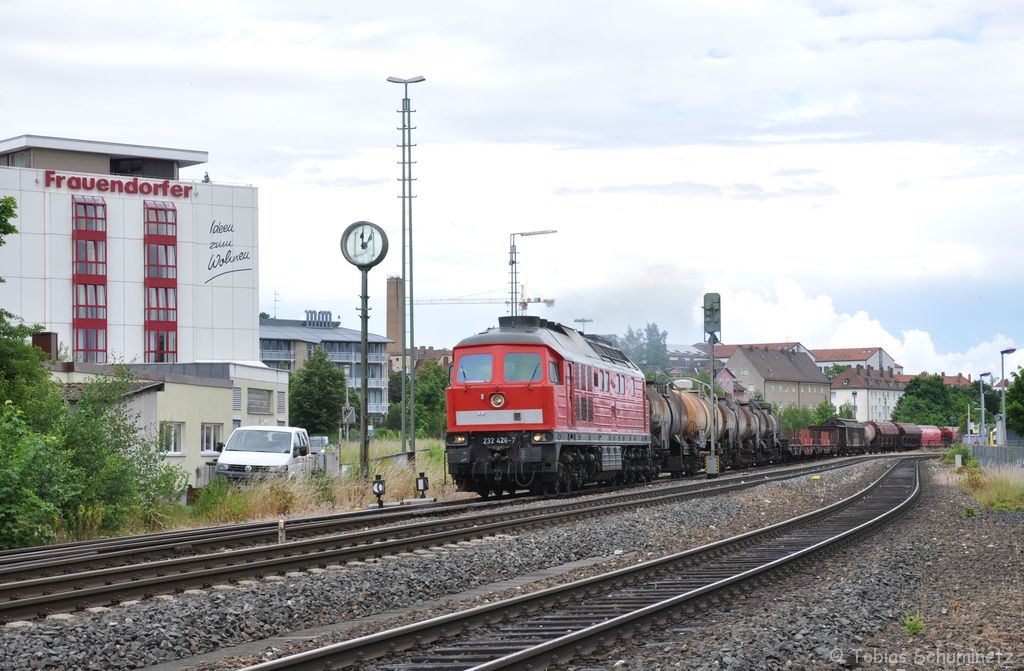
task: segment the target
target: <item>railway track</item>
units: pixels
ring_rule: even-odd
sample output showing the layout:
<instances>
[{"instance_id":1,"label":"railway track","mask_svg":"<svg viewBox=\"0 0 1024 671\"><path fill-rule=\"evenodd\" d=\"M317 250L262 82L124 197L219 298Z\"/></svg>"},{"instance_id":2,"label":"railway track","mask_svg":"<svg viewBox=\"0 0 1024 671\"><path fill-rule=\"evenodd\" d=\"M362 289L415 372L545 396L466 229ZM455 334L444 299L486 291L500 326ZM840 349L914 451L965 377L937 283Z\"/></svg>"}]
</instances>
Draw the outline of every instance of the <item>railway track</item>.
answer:
<instances>
[{"instance_id":1,"label":"railway track","mask_svg":"<svg viewBox=\"0 0 1024 671\"><path fill-rule=\"evenodd\" d=\"M910 508L920 492L919 457L899 461L873 484L845 500L776 525L663 558L553 588L247 667L247 671L332 669L348 667L373 668L373 659L386 671L495 671L499 669L538 670L570 661L577 655L610 646L637 630L675 620L702 600L720 598L770 580L772 573L795 564L823 550L866 534Z\"/></svg>"},{"instance_id":2,"label":"railway track","mask_svg":"<svg viewBox=\"0 0 1024 671\"><path fill-rule=\"evenodd\" d=\"M5 582L33 571L39 576L76 572L239 548L279 542L280 530L278 521L239 524L51 545L0 551L0 581ZM454 515L536 501L543 498L525 495L491 500L450 501L347 512L285 521L285 535L288 540L297 540L439 516ZM748 479L762 472L772 473L781 469L769 468L734 472L721 480ZM841 465L870 458L882 458L886 455L866 455L828 462ZM621 488L585 490L576 494L602 494L619 492ZM783 468L807 468L799 465L789 465ZM681 486L695 486L692 480ZM575 495L564 495L560 499L570 499Z\"/></svg>"},{"instance_id":3,"label":"railway track","mask_svg":"<svg viewBox=\"0 0 1024 671\"><path fill-rule=\"evenodd\" d=\"M0 620L6 621L175 592L243 579L363 560L489 536L624 510L741 490L761 484L839 468L852 462L823 463L771 473L751 473L723 480L693 482L672 487L650 488L602 497L560 500L539 507L496 510L435 520L422 520L402 525L296 540L284 543L98 568L87 568L99 559L92 557L77 559L68 556L1 565L0 573ZM122 556L114 552L116 560L123 563Z\"/></svg>"}]
</instances>

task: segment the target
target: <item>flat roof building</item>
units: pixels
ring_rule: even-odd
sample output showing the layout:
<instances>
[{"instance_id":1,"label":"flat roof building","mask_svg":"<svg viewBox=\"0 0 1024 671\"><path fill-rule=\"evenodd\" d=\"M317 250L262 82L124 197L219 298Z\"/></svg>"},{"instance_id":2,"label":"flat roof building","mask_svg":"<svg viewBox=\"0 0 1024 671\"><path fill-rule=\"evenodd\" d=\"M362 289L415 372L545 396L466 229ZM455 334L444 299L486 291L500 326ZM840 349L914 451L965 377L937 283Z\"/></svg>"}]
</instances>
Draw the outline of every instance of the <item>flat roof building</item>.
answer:
<instances>
[{"instance_id":1,"label":"flat roof building","mask_svg":"<svg viewBox=\"0 0 1024 671\"><path fill-rule=\"evenodd\" d=\"M306 310L306 319L286 319L266 318L260 319L260 359L269 367L295 372L303 366L316 347L321 347L337 368L346 371L347 386L354 393L361 391L363 373L361 363L361 331L341 327L340 322L334 320L331 311ZM379 420L387 415L389 372L387 347L391 340L378 334L368 333L368 394L367 413Z\"/></svg>"},{"instance_id":2,"label":"flat roof building","mask_svg":"<svg viewBox=\"0 0 1024 671\"><path fill-rule=\"evenodd\" d=\"M0 248L0 307L55 334L72 361L98 363L115 361L157 363L189 362L203 359L258 360L258 210L256 187L180 180L179 169L207 162L208 154L202 151L32 135L23 135L0 141L0 196L13 196L17 202L16 232Z\"/></svg>"}]
</instances>

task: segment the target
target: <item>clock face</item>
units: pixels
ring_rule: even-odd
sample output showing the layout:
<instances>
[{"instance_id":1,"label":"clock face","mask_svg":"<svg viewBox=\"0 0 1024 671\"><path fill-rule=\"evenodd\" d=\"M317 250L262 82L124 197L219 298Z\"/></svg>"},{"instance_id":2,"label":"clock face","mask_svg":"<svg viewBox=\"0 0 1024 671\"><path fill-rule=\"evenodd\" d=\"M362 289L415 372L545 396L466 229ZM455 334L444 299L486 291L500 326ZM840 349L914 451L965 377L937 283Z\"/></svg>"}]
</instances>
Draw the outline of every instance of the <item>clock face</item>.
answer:
<instances>
[{"instance_id":1,"label":"clock face","mask_svg":"<svg viewBox=\"0 0 1024 671\"><path fill-rule=\"evenodd\" d=\"M369 222L362 221L350 225L343 234L341 241L341 247L343 254L348 261L358 267L370 267L380 262L386 254L388 246L387 238L383 230L378 226Z\"/></svg>"}]
</instances>

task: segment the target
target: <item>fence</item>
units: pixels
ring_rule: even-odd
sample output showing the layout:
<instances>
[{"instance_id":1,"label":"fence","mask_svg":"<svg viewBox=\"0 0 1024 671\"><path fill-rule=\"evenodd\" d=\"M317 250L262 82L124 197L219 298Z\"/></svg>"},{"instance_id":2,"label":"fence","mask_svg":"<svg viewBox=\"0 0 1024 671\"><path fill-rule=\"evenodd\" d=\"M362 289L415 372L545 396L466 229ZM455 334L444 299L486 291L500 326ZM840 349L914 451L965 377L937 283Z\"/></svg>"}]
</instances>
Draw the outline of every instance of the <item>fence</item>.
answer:
<instances>
[{"instance_id":1,"label":"fence","mask_svg":"<svg viewBox=\"0 0 1024 671\"><path fill-rule=\"evenodd\" d=\"M1005 466L1013 466L1024 467L1024 447L971 446L973 455L984 467Z\"/></svg>"},{"instance_id":2,"label":"fence","mask_svg":"<svg viewBox=\"0 0 1024 671\"><path fill-rule=\"evenodd\" d=\"M354 475L359 473L359 464L340 464L340 454L334 450L330 450L311 455L308 464L311 469L321 471L328 477L335 478L341 475ZM394 454L372 459L369 464L371 472L379 466L392 464L402 467L415 467L416 453L407 452ZM216 460L211 460L196 469L196 488L208 486L216 476ZM418 452L426 452L429 450L418 450Z\"/></svg>"}]
</instances>

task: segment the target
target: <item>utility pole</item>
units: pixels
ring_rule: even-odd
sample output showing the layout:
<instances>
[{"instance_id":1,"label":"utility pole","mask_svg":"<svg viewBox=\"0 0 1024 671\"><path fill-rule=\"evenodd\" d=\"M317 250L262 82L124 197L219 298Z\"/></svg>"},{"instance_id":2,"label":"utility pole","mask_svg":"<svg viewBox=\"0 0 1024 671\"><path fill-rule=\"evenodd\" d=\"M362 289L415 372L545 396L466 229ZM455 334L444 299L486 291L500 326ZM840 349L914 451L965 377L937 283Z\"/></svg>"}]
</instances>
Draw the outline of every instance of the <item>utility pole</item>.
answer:
<instances>
[{"instance_id":1,"label":"utility pole","mask_svg":"<svg viewBox=\"0 0 1024 671\"><path fill-rule=\"evenodd\" d=\"M574 323L581 323L580 332L585 332L586 324L594 321L593 319L585 318L574 319Z\"/></svg>"}]
</instances>

